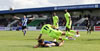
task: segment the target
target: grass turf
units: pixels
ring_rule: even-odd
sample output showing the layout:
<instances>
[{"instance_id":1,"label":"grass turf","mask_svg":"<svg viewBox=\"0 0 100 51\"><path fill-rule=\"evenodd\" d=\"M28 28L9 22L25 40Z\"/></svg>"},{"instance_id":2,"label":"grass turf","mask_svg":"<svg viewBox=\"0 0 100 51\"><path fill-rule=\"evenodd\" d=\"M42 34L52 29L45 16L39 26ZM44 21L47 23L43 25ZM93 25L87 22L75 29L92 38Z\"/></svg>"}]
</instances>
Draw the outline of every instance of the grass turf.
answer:
<instances>
[{"instance_id":1,"label":"grass turf","mask_svg":"<svg viewBox=\"0 0 100 51\"><path fill-rule=\"evenodd\" d=\"M33 48L33 46L37 44L37 40L35 40L38 36L39 35L39 31L28 31L26 35L27 36L23 36L23 33L20 31L0 31L0 51L100 51L100 32L99 31L97 32L92 32L92 34L88 34L84 31L79 33L82 35L80 36L82 37L80 37L75 40L73 40L65 41L64 45L60 47L56 47L46 48ZM48 36L49 35L44 34L42 38L44 38L46 40L51 40L53 39Z\"/></svg>"}]
</instances>

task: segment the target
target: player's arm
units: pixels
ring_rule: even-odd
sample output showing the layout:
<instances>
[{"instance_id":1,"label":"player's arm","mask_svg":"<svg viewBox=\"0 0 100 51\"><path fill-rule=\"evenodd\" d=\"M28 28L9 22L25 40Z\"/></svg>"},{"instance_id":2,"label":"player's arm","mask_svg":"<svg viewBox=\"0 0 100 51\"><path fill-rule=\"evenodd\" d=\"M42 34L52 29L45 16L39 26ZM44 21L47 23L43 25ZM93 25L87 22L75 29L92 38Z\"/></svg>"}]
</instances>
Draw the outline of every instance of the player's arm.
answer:
<instances>
[{"instance_id":1,"label":"player's arm","mask_svg":"<svg viewBox=\"0 0 100 51\"><path fill-rule=\"evenodd\" d=\"M39 47L39 43L38 45L35 45L34 48L38 48Z\"/></svg>"},{"instance_id":2,"label":"player's arm","mask_svg":"<svg viewBox=\"0 0 100 51\"><path fill-rule=\"evenodd\" d=\"M34 17L30 18L28 19L31 20L35 19L35 17Z\"/></svg>"},{"instance_id":3,"label":"player's arm","mask_svg":"<svg viewBox=\"0 0 100 51\"><path fill-rule=\"evenodd\" d=\"M42 35L41 33L38 37L38 40L41 39Z\"/></svg>"},{"instance_id":4,"label":"player's arm","mask_svg":"<svg viewBox=\"0 0 100 51\"><path fill-rule=\"evenodd\" d=\"M22 19L16 16L13 17L16 19Z\"/></svg>"}]
</instances>

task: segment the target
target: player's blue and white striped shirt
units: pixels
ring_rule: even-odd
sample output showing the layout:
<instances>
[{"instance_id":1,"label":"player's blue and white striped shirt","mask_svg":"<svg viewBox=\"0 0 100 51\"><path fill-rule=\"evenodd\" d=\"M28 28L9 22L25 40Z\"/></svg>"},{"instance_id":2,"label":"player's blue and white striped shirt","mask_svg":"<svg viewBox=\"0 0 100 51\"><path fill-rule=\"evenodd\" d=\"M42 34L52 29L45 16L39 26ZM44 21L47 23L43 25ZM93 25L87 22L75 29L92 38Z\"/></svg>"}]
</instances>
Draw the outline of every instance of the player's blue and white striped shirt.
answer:
<instances>
[{"instance_id":1,"label":"player's blue and white striped shirt","mask_svg":"<svg viewBox=\"0 0 100 51\"><path fill-rule=\"evenodd\" d=\"M28 18L23 18L21 19L22 21L22 26L27 26Z\"/></svg>"}]
</instances>

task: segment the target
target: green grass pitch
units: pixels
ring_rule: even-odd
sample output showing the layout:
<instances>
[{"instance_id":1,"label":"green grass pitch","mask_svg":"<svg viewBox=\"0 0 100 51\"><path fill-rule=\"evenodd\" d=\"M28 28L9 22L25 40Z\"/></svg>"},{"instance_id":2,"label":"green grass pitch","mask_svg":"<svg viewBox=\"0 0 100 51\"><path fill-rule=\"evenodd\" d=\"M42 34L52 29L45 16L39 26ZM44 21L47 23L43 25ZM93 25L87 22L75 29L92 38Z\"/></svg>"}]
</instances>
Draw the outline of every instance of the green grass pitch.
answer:
<instances>
[{"instance_id":1,"label":"green grass pitch","mask_svg":"<svg viewBox=\"0 0 100 51\"><path fill-rule=\"evenodd\" d=\"M79 33L81 34L81 36L75 40L73 40L65 41L64 45L60 47L56 47L44 48L33 48L33 46L37 44L37 40L35 40L38 36L39 35L39 31L28 31L26 35L27 36L23 36L23 33L20 31L0 31L0 51L100 51L100 32L99 31L95 32L92 32L92 34L88 34L84 31ZM44 34L42 38L44 38L46 40L54 40L48 36L49 35Z\"/></svg>"}]
</instances>

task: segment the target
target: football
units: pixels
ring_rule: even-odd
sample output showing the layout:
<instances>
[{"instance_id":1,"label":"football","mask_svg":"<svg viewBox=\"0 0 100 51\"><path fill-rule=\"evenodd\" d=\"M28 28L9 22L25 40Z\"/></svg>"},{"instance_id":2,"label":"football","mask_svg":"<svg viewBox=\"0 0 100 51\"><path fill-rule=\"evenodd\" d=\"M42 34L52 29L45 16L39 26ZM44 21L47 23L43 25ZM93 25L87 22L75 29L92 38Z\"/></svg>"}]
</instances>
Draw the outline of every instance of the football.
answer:
<instances>
[{"instance_id":1,"label":"football","mask_svg":"<svg viewBox=\"0 0 100 51\"><path fill-rule=\"evenodd\" d=\"M10 12L11 11L15 10L13 8L9 8Z\"/></svg>"}]
</instances>

